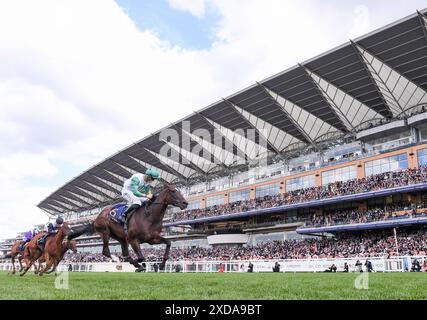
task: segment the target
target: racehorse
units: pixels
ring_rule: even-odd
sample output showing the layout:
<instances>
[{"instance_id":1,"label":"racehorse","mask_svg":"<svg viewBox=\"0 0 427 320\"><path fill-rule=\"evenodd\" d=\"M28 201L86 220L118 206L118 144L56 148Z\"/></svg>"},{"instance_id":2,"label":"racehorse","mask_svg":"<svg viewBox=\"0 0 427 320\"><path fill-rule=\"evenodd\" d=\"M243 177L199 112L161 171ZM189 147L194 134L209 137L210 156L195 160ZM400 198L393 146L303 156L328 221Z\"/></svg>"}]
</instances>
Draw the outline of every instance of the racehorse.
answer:
<instances>
[{"instance_id":1,"label":"racehorse","mask_svg":"<svg viewBox=\"0 0 427 320\"><path fill-rule=\"evenodd\" d=\"M24 259L26 266L23 271L20 275L21 276L25 275L26 273L37 260L41 257L43 253L41 249L39 248L38 241L45 233L38 233L38 234L26 244L24 252ZM46 242L51 239L55 239L55 243L59 246L61 246L62 242L66 237L72 233L72 230L67 222L64 222L62 226L60 227L58 231L53 237L51 235L46 241Z\"/></svg>"},{"instance_id":2,"label":"racehorse","mask_svg":"<svg viewBox=\"0 0 427 320\"><path fill-rule=\"evenodd\" d=\"M100 235L103 242L103 248L102 253L107 257L111 258L111 254L109 248L109 241L110 237L118 241L121 245L123 258L138 268L144 268L138 264L145 261L139 244L146 243L153 245L156 244L166 244L166 249L159 269L163 270L169 255L171 241L161 236L163 218L167 208L170 205L178 207L182 210L188 206L188 203L179 191L172 185L164 184L162 190L150 201L132 213L128 218L128 233L126 234L123 226L113 221L109 218L109 214L113 207L109 206L105 207L97 217L94 222L88 225L83 232L79 232L79 234L96 232ZM129 255L128 247L129 243L139 259L135 262ZM78 234L74 234L73 238Z\"/></svg>"},{"instance_id":3,"label":"racehorse","mask_svg":"<svg viewBox=\"0 0 427 320\"><path fill-rule=\"evenodd\" d=\"M23 268L22 264L23 254L24 250L20 250L22 249L20 248L23 241L24 240L19 240L15 242L11 249L11 253L5 256L7 257L4 258L11 258L12 268L12 274L16 274L15 261L16 256L19 263L20 267L20 268L18 272L21 272Z\"/></svg>"},{"instance_id":4,"label":"racehorse","mask_svg":"<svg viewBox=\"0 0 427 320\"><path fill-rule=\"evenodd\" d=\"M58 265L63 258L65 254L68 250L72 250L73 253L77 253L77 246L76 241L72 240L68 240L58 244L59 238L57 240L54 236L47 239L45 246L44 254L38 259L39 265L38 269L40 269L41 264L46 261L46 266L39 272L39 276L41 276L45 273L49 274L56 270Z\"/></svg>"}]
</instances>

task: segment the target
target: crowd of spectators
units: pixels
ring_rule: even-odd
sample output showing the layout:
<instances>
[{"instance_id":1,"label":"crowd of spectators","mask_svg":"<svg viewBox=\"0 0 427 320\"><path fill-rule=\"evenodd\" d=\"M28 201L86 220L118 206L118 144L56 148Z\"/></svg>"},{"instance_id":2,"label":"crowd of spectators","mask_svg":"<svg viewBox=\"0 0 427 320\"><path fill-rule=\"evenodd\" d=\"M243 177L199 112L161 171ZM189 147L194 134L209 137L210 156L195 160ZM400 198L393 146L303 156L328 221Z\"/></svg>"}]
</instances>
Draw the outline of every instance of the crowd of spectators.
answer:
<instances>
[{"instance_id":1,"label":"crowd of spectators","mask_svg":"<svg viewBox=\"0 0 427 320\"><path fill-rule=\"evenodd\" d=\"M175 212L172 217L171 221L186 220L191 220L196 218L223 215L233 213L244 212L256 209L271 208L296 203L322 199L333 197L360 193L413 184L427 182L427 167L423 166L418 169L408 169L392 172L388 172L370 176L360 179L355 179L343 182L335 182L324 186L320 186L297 190L271 196L266 196L261 198L221 205L216 205L202 209L194 209Z\"/></svg>"},{"instance_id":2,"label":"crowd of spectators","mask_svg":"<svg viewBox=\"0 0 427 320\"><path fill-rule=\"evenodd\" d=\"M311 221L306 225L315 227L347 224L364 223L389 220L400 218L411 218L425 216L427 204L421 203L417 205L397 206L387 206L383 208L372 208L365 211L353 210L343 210L326 213L322 215L314 215ZM400 215L397 215L398 212L404 212Z\"/></svg>"},{"instance_id":3,"label":"crowd of spectators","mask_svg":"<svg viewBox=\"0 0 427 320\"><path fill-rule=\"evenodd\" d=\"M397 256L397 251L394 234L381 232L375 233L369 232L357 235L348 235L337 238L314 238L299 240L274 241L261 243L255 246L239 247L201 247L181 249L173 247L170 252L170 260L240 260L263 259L298 259L319 258L384 257ZM399 255L427 255L427 233L425 229L414 232L400 232L397 238ZM99 253L66 253L65 262L105 262L110 260ZM160 261L164 252L164 247L142 248L143 254L147 261ZM114 253L119 259L123 258L119 252Z\"/></svg>"}]
</instances>

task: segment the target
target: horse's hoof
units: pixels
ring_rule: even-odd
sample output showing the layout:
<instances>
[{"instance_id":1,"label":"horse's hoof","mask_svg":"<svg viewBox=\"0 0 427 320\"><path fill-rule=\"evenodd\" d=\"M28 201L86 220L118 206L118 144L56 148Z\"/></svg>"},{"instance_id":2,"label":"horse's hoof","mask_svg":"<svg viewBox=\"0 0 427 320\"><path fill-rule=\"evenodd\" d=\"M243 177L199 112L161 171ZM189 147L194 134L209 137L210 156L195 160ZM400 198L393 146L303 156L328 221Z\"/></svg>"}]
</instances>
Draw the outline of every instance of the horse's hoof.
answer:
<instances>
[{"instance_id":1,"label":"horse's hoof","mask_svg":"<svg viewBox=\"0 0 427 320\"><path fill-rule=\"evenodd\" d=\"M143 266L139 267L139 268L134 271L136 272L145 272L146 271L146 267L144 266Z\"/></svg>"}]
</instances>

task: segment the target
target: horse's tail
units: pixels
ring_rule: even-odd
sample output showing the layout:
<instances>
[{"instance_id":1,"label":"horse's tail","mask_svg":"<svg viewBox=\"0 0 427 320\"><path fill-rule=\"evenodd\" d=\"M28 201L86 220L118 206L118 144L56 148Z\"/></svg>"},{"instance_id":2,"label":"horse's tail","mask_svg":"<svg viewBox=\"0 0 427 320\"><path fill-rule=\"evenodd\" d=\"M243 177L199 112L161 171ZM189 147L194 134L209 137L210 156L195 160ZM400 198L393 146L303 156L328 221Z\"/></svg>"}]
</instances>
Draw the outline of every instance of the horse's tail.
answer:
<instances>
[{"instance_id":1,"label":"horse's tail","mask_svg":"<svg viewBox=\"0 0 427 320\"><path fill-rule=\"evenodd\" d=\"M72 229L71 236L70 234L67 238L68 240L72 240L84 234L88 235L92 235L95 231L94 225L94 221L88 221L88 222L81 224L73 226L72 225Z\"/></svg>"}]
</instances>

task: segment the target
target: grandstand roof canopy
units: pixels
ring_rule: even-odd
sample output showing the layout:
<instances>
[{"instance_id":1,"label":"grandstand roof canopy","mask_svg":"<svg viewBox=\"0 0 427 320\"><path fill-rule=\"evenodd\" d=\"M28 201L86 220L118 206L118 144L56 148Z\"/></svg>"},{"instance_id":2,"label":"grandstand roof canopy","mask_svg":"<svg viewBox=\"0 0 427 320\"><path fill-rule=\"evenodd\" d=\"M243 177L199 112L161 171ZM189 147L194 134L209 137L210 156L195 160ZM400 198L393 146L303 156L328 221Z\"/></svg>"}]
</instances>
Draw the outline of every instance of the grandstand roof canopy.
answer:
<instances>
[{"instance_id":1,"label":"grandstand roof canopy","mask_svg":"<svg viewBox=\"0 0 427 320\"><path fill-rule=\"evenodd\" d=\"M321 150L328 141L343 138L355 138L357 133L365 129L382 124L396 118L406 118L412 114L414 107L427 102L427 8L414 14L338 47L253 85L216 102L137 142L89 169L63 186L39 203L38 207L52 214L86 210L119 199L123 181L136 172L144 172L149 166L159 169L162 180L184 185L206 180L207 176L213 177L230 174L233 169L242 169L232 158L244 159L245 164L262 156L271 159L284 159L303 150ZM175 129L180 138L178 142L160 136L165 129ZM211 139L201 139L195 129L203 129L211 134ZM264 150L254 148L254 142L266 141ZM165 157L161 150L166 146L173 151L171 156ZM255 134L244 136L235 129L251 130ZM187 129L183 121L189 121L192 130ZM214 132L221 134L220 139L214 139ZM184 141L189 141L189 147L185 148Z\"/></svg>"}]
</instances>

